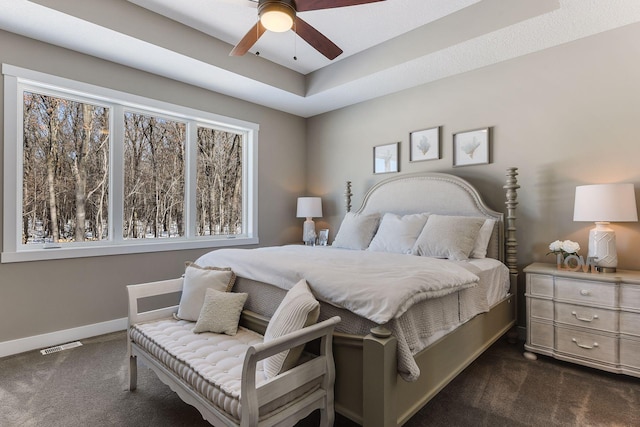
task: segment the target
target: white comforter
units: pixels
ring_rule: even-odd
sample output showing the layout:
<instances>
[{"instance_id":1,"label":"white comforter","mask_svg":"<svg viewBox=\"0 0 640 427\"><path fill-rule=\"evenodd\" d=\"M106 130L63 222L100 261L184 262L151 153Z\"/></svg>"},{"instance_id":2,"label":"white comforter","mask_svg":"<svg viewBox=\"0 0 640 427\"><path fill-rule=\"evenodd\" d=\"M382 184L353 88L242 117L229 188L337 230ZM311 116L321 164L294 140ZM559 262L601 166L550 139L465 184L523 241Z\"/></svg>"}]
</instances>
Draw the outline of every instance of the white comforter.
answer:
<instances>
[{"instance_id":1,"label":"white comforter","mask_svg":"<svg viewBox=\"0 0 640 427\"><path fill-rule=\"evenodd\" d=\"M196 263L203 266L231 267L238 276L267 283L288 290L300 280L305 279L317 297L326 302L345 308L378 324L383 324L402 315L413 304L428 298L438 297L476 285L479 279L476 275L457 264L446 260L399 254L338 249L329 247L310 247L298 245L252 249L223 249L210 252L199 258Z\"/></svg>"}]
</instances>

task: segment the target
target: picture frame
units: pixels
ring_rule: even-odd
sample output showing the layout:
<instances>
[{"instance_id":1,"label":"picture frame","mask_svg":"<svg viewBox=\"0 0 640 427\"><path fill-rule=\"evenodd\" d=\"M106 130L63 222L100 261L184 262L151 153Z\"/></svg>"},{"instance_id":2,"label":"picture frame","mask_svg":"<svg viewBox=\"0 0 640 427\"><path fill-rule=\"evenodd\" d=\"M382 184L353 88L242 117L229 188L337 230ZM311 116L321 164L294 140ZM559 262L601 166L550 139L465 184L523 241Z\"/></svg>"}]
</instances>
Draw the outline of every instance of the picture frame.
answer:
<instances>
[{"instance_id":1,"label":"picture frame","mask_svg":"<svg viewBox=\"0 0 640 427\"><path fill-rule=\"evenodd\" d=\"M373 170L374 174L391 173L399 172L399 142L375 146L373 148Z\"/></svg>"},{"instance_id":2,"label":"picture frame","mask_svg":"<svg viewBox=\"0 0 640 427\"><path fill-rule=\"evenodd\" d=\"M326 229L320 229L318 232L318 245L321 246L326 246L328 245L329 233L329 229L324 228Z\"/></svg>"},{"instance_id":3,"label":"picture frame","mask_svg":"<svg viewBox=\"0 0 640 427\"><path fill-rule=\"evenodd\" d=\"M439 126L417 131L415 131L410 133L410 145L409 162L416 162L430 160L436 160L441 158L440 151L440 140L441 126Z\"/></svg>"},{"instance_id":4,"label":"picture frame","mask_svg":"<svg viewBox=\"0 0 640 427\"><path fill-rule=\"evenodd\" d=\"M490 155L491 133L491 127L470 130L456 133L453 136L453 167L467 166L472 165L489 164L491 160Z\"/></svg>"}]
</instances>

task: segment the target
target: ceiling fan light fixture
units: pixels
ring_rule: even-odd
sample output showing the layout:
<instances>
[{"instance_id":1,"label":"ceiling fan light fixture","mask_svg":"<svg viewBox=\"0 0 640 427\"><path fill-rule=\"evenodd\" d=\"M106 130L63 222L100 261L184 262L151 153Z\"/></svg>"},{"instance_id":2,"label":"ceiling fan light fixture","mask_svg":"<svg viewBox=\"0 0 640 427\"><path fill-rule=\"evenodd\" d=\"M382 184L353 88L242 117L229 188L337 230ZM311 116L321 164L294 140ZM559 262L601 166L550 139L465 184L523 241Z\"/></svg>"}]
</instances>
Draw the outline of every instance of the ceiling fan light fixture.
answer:
<instances>
[{"instance_id":1,"label":"ceiling fan light fixture","mask_svg":"<svg viewBox=\"0 0 640 427\"><path fill-rule=\"evenodd\" d=\"M284 32L289 30L292 28L295 17L295 10L292 1L288 0L261 0L258 7L259 18L262 25L268 30L274 32Z\"/></svg>"}]
</instances>

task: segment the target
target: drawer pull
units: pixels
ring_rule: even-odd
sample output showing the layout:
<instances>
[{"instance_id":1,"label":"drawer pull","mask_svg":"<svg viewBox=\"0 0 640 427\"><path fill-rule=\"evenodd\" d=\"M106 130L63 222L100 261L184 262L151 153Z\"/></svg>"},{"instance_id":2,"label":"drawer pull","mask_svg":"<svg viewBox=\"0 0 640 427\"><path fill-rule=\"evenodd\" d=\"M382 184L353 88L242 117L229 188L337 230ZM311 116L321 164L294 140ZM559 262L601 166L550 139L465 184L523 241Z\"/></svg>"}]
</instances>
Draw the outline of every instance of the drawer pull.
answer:
<instances>
[{"instance_id":1,"label":"drawer pull","mask_svg":"<svg viewBox=\"0 0 640 427\"><path fill-rule=\"evenodd\" d=\"M586 318L578 316L579 315L575 312L577 311L572 311L572 315L576 317L576 319L582 321L587 322L591 322L596 319L598 319L598 315L596 314L594 315L590 318Z\"/></svg>"},{"instance_id":2,"label":"drawer pull","mask_svg":"<svg viewBox=\"0 0 640 427\"><path fill-rule=\"evenodd\" d=\"M581 290L580 291L580 295L585 296L590 296L591 294L592 293L588 290L585 289Z\"/></svg>"},{"instance_id":3,"label":"drawer pull","mask_svg":"<svg viewBox=\"0 0 640 427\"><path fill-rule=\"evenodd\" d=\"M572 342L573 342L579 347L585 349L593 349L599 347L599 344L596 342L594 342L592 346L590 346L578 343L577 339L576 338L572 338Z\"/></svg>"}]
</instances>

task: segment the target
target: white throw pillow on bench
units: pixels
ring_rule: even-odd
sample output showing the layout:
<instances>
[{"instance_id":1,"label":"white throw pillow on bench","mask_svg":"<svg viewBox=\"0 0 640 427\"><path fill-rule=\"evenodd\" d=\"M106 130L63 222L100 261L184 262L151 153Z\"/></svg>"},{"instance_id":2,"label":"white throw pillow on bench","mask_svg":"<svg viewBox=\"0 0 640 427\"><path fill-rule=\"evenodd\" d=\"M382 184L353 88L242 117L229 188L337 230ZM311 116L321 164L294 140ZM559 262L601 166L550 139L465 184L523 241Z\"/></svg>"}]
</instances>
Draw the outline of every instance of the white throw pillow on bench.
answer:
<instances>
[{"instance_id":1,"label":"white throw pillow on bench","mask_svg":"<svg viewBox=\"0 0 640 427\"><path fill-rule=\"evenodd\" d=\"M306 281L302 279L288 291L274 314L270 320L264 335L264 343L268 342L274 339L316 323L318 319L320 310L320 305L311 292ZM305 346L300 346L277 354L264 359L263 364L264 372L267 378L273 378L281 372L288 370L295 366Z\"/></svg>"},{"instance_id":2,"label":"white throw pillow on bench","mask_svg":"<svg viewBox=\"0 0 640 427\"><path fill-rule=\"evenodd\" d=\"M231 290L235 282L235 275L231 268L203 267L187 261L183 283L183 288L178 310L177 317L184 320L197 321L204 302L206 291L209 288L215 289L222 292L227 292Z\"/></svg>"}]
</instances>

